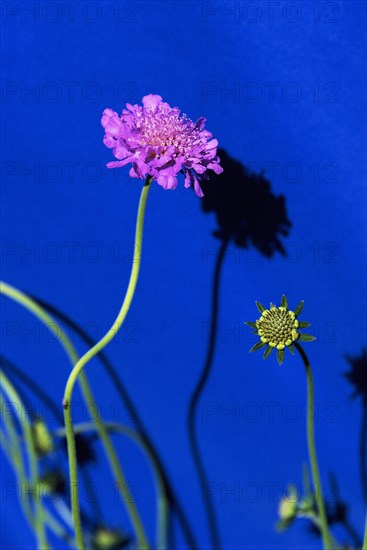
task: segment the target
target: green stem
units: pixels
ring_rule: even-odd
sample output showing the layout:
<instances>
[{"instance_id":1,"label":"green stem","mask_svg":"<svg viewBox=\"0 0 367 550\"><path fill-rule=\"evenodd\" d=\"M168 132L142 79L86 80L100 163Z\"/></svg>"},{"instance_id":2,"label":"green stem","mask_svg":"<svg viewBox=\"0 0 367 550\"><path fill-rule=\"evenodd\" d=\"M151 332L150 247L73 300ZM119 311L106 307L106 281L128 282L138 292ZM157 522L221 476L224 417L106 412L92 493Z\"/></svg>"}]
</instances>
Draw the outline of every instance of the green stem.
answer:
<instances>
[{"instance_id":1,"label":"green stem","mask_svg":"<svg viewBox=\"0 0 367 550\"><path fill-rule=\"evenodd\" d=\"M306 354L297 341L294 344L300 354L304 364L306 372L308 401L307 406L307 434L308 448L315 491L315 498L318 510L320 522L320 528L325 550L331 550L331 537L329 531L326 511L320 477L316 451L314 431L314 386L311 366Z\"/></svg>"},{"instance_id":2,"label":"green stem","mask_svg":"<svg viewBox=\"0 0 367 550\"><path fill-rule=\"evenodd\" d=\"M43 322L46 327L53 333L60 342L70 360L72 367L79 361L79 357L73 345L65 333L52 316L51 316L34 300L14 287L3 282L0 282L0 293L12 299L23 306ZM106 455L115 478L116 484L118 489L123 495L126 506L129 512L133 505L131 496L122 470L118 460L116 452L105 428L104 423L100 416L96 415L94 419L99 436L105 450ZM78 380L80 383L83 397L90 411L91 417L94 418L94 412L91 407L95 400L86 375L83 371L81 373ZM75 492L75 484L73 487Z\"/></svg>"},{"instance_id":3,"label":"green stem","mask_svg":"<svg viewBox=\"0 0 367 550\"><path fill-rule=\"evenodd\" d=\"M319 517L316 516L315 513L310 512L308 513L298 513L297 516L299 518L304 518L310 520L320 532L321 530L321 525ZM337 550L341 547L340 546L335 539L331 533L329 533L330 535L330 539L333 550Z\"/></svg>"},{"instance_id":4,"label":"green stem","mask_svg":"<svg viewBox=\"0 0 367 550\"><path fill-rule=\"evenodd\" d=\"M4 398L0 395L0 402L1 410L4 411L5 420L4 422L8 437L8 438L1 432L1 443L4 451L8 458L9 462L13 467L17 473L18 485L20 487L27 486L28 482L25 470L22 451L20 446L19 439L12 417L13 416L7 414L7 405ZM35 524L32 511L28 499L21 498L20 501L22 505L25 516L32 527L34 528Z\"/></svg>"},{"instance_id":5,"label":"green stem","mask_svg":"<svg viewBox=\"0 0 367 550\"><path fill-rule=\"evenodd\" d=\"M5 454L17 477L17 483L18 487L26 486L27 482L24 465L16 431L15 430L14 425L11 426L13 427L7 426L10 441L10 443L0 427L0 435L1 445ZM45 511L45 523L54 534L66 542L71 546L75 546L75 542L71 536L66 532L64 528L52 515L46 508ZM24 514L30 525L34 530L35 524L33 514L27 499L20 498L20 501ZM4 402L0 396L1 407L6 410ZM16 445L13 443L17 441Z\"/></svg>"},{"instance_id":6,"label":"green stem","mask_svg":"<svg viewBox=\"0 0 367 550\"><path fill-rule=\"evenodd\" d=\"M145 208L152 178L148 177L141 193L136 224L134 258L128 288L123 303L115 321L104 337L79 359L70 374L65 387L63 403L64 407L64 414L69 461L70 479L71 486L74 491L74 499L72 499L72 509L78 547L85 548L81 528L77 474L77 466L75 444L75 440L73 432L72 409L71 405L73 392L76 381L86 364L104 348L115 336L124 321L130 307L136 286L140 266ZM150 547L140 518L134 503L131 498L124 475L121 471L119 488L122 492L134 527L137 535L138 548L145 549ZM111 465L114 472L118 469L117 455L113 455ZM103 431L101 435L103 442L107 443L107 434Z\"/></svg>"},{"instance_id":7,"label":"green stem","mask_svg":"<svg viewBox=\"0 0 367 550\"><path fill-rule=\"evenodd\" d=\"M148 177L142 190L139 206L135 237L135 256L127 292L123 304L114 324L105 336L79 360L74 347L52 317L45 312L36 302L23 293L5 283L0 283L0 289L2 293L20 303L28 309L42 321L59 339L69 357L74 368L69 378L64 395L64 404L68 403L64 410L66 429L69 425L68 436L68 448L71 490L72 500L73 517L76 524L76 534L78 541L77 545L84 549L84 542L81 527L79 505L79 496L77 476L75 440L72 430L72 422L70 402L75 382L80 372L79 379L84 398L89 408L94 401L94 398L85 374L81 371L88 361L109 343L118 331L128 312L134 292L140 267L143 227L145 207L152 178ZM98 432L117 483L118 488L122 494L132 522L135 528L140 549L149 547L142 524L129 490L125 477L118 461L116 453L102 421L98 416L95 420ZM90 412L93 418L93 411Z\"/></svg>"},{"instance_id":8,"label":"green stem","mask_svg":"<svg viewBox=\"0 0 367 550\"><path fill-rule=\"evenodd\" d=\"M30 482L32 490L36 492L37 490L38 474L38 461L36 452L34 447L31 423L21 399L16 390L5 374L1 371L1 386L9 401L14 404L14 410L22 427L23 425L24 437L27 451L30 461ZM44 523L45 518L42 501L40 495L35 494L34 502L36 511L35 524L35 530L38 541L38 547L43 550L47 550L49 547L47 541Z\"/></svg>"},{"instance_id":9,"label":"green stem","mask_svg":"<svg viewBox=\"0 0 367 550\"><path fill-rule=\"evenodd\" d=\"M365 528L363 544L362 550L367 550L367 513L366 516Z\"/></svg>"},{"instance_id":10,"label":"green stem","mask_svg":"<svg viewBox=\"0 0 367 550\"><path fill-rule=\"evenodd\" d=\"M151 465L156 487L158 504L157 525L157 550L164 550L168 547L166 538L168 515L168 501L165 489L164 481L161 474L159 467L152 452L143 439L137 432L122 424L110 422L105 422L105 429L110 433L116 432L125 435L137 444L148 458ZM74 434L84 433L92 431L96 431L96 427L88 423L79 423L74 426ZM59 429L54 432L54 436L65 437L66 433L66 429Z\"/></svg>"},{"instance_id":11,"label":"green stem","mask_svg":"<svg viewBox=\"0 0 367 550\"><path fill-rule=\"evenodd\" d=\"M93 395L86 378L81 371L88 362L111 341L121 326L129 309L135 289L140 266L144 216L147 198L152 178L148 177L142 191L139 206L135 238L135 256L127 292L123 303L115 322L105 336L79 360L77 355L72 345L51 317L35 302L9 285L1 284L1 291L24 305L39 317L61 340L74 366L66 385L64 396L64 414L67 437L73 517L78 548L84 548L84 539L81 526L80 513L75 440L72 427L71 399L75 383L80 373L80 381L86 402L90 404L94 402ZM101 419L97 417L96 422L100 437L105 447L106 453L117 482L118 489L122 492L126 506L135 529L140 548L150 548L138 513L129 491L126 480L107 432Z\"/></svg>"},{"instance_id":12,"label":"green stem","mask_svg":"<svg viewBox=\"0 0 367 550\"><path fill-rule=\"evenodd\" d=\"M136 286L141 260L141 254L143 231L144 217L146 204L151 182L151 178L149 176L142 190L140 199L137 219L135 236L134 259L127 291L123 303L114 323L104 336L86 353L81 357L71 372L65 388L64 397L64 401L66 405L70 405L73 389L76 381L80 373L86 364L95 356L114 338L124 321L130 307ZM69 411L70 406L66 406L64 410Z\"/></svg>"}]
</instances>

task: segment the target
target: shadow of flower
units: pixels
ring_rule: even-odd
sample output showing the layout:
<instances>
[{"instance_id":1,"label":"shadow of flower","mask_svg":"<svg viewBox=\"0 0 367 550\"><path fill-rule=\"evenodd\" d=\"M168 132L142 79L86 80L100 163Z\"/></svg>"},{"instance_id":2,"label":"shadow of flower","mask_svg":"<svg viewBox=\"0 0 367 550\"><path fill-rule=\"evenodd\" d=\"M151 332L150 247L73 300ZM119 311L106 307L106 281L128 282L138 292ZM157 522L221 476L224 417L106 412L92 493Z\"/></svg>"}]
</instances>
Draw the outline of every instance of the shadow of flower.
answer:
<instances>
[{"instance_id":1,"label":"shadow of flower","mask_svg":"<svg viewBox=\"0 0 367 550\"><path fill-rule=\"evenodd\" d=\"M187 422L190 445L198 477L202 490L209 485L199 446L199 441L195 419L200 399L209 378L214 359L219 311L219 295L221 270L227 249L231 241L237 246L243 248L253 247L268 259L277 252L284 256L286 255L281 239L287 236L292 225L287 216L284 196L277 196L272 193L270 182L265 178L263 173L257 174L249 170L238 161L229 156L224 150L218 150L224 172L219 175L212 174L202 185L204 196L200 202L204 213L214 213L218 226L212 234L221 241L215 265L212 292L212 299L209 341L206 357L199 379L191 395ZM212 498L208 493L205 500L208 527L213 548L220 549L221 545L217 521Z\"/></svg>"},{"instance_id":2,"label":"shadow of flower","mask_svg":"<svg viewBox=\"0 0 367 550\"><path fill-rule=\"evenodd\" d=\"M362 397L363 406L367 408L367 351L364 347L360 355L352 356L346 354L345 357L350 366L350 371L343 374L348 380L353 387L354 385L354 391L352 397Z\"/></svg>"},{"instance_id":3,"label":"shadow of flower","mask_svg":"<svg viewBox=\"0 0 367 550\"><path fill-rule=\"evenodd\" d=\"M204 196L201 203L204 213L215 212L218 228L213 232L217 238L223 240L233 240L235 245L244 248L251 246L255 247L260 253L269 258L277 252L285 256L285 250L280 238L288 236L291 225L287 215L284 195L276 196L272 193L270 182L265 178L263 173L257 174L249 170L238 161L232 158L223 150L218 150L224 172L220 176L213 175L203 185Z\"/></svg>"},{"instance_id":4,"label":"shadow of flower","mask_svg":"<svg viewBox=\"0 0 367 550\"><path fill-rule=\"evenodd\" d=\"M367 503L367 350L364 347L359 355L351 356L346 353L345 357L350 366L350 370L343 374L354 388L352 395L352 398L360 397L362 401L362 422L360 430L359 448L361 484L366 505Z\"/></svg>"}]
</instances>

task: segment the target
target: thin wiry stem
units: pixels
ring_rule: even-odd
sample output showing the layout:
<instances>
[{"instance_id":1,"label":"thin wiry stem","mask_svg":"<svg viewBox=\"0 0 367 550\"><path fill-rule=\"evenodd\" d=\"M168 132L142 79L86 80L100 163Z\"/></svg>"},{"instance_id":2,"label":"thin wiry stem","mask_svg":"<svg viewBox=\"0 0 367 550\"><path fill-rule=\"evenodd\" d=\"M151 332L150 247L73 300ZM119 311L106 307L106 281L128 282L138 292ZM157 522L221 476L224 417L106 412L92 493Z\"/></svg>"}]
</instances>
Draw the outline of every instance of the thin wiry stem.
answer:
<instances>
[{"instance_id":1,"label":"thin wiry stem","mask_svg":"<svg viewBox=\"0 0 367 550\"><path fill-rule=\"evenodd\" d=\"M71 400L75 383L79 376L80 381L85 400L89 404L94 403L94 398L86 378L82 370L87 363L112 340L124 321L132 300L136 285L140 266L144 218L146 204L152 178L148 178L142 190L138 213L135 238L135 256L127 292L123 303L115 322L105 336L80 359L71 343L52 317L47 314L35 301L11 286L4 283L1 284L1 292L23 304L43 321L50 330L56 334L66 351L74 367L67 382L64 394L64 415L67 434L70 480L73 516L78 548L84 548L84 539L81 526L77 470L75 439L72 427ZM97 415L96 422L99 434L117 482L118 489L122 492L126 506L135 529L140 548L149 548L149 544L139 515L130 493L125 477L104 424Z\"/></svg>"},{"instance_id":2,"label":"thin wiry stem","mask_svg":"<svg viewBox=\"0 0 367 550\"><path fill-rule=\"evenodd\" d=\"M307 393L308 397L307 408L307 436L309 455L315 491L315 498L319 515L321 533L325 550L331 550L331 538L329 530L326 511L323 494L320 477L316 451L314 431L314 386L311 366L306 354L297 341L294 344L302 359L306 370L307 384Z\"/></svg>"},{"instance_id":3,"label":"thin wiry stem","mask_svg":"<svg viewBox=\"0 0 367 550\"><path fill-rule=\"evenodd\" d=\"M1 372L1 386L8 399L14 406L14 410L23 428L24 436L27 452L30 462L30 482L31 490L35 492L34 503L36 512L35 525L34 525L39 547L43 550L47 550L49 547L47 540L44 522L45 516L41 496L37 495L38 469L38 461L33 439L32 429L30 420L18 393L5 373ZM27 481L27 490L29 485Z\"/></svg>"},{"instance_id":4,"label":"thin wiry stem","mask_svg":"<svg viewBox=\"0 0 367 550\"><path fill-rule=\"evenodd\" d=\"M81 527L77 473L77 467L75 441L73 431L72 408L72 397L75 384L85 365L105 347L115 336L124 321L130 307L136 286L140 267L145 209L152 178L148 177L141 194L138 211L135 236L135 253L128 288L120 310L114 323L104 336L86 353L76 363L70 374L65 387L63 403L64 407L64 414L68 452L71 490L74 490L74 499L72 499L72 507L78 547L84 548L84 542ZM143 549L150 548L141 519L130 494L124 474L119 465L116 455L109 452L111 442L104 428L100 433L100 435L109 453L112 470L119 475L119 487L123 494L129 514L137 536L139 548Z\"/></svg>"}]
</instances>

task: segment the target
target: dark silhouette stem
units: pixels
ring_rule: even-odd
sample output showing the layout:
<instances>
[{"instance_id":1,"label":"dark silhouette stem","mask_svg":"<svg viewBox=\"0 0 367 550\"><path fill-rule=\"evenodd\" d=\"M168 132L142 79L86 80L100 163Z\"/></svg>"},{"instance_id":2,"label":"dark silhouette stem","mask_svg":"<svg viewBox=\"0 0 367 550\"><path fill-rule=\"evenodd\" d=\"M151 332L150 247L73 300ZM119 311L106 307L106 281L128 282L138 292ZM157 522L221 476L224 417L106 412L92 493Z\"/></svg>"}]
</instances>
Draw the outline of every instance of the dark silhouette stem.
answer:
<instances>
[{"instance_id":1,"label":"dark silhouette stem","mask_svg":"<svg viewBox=\"0 0 367 550\"><path fill-rule=\"evenodd\" d=\"M367 505L367 405L363 409L363 413L361 430L360 441L360 468L362 488L365 502Z\"/></svg>"},{"instance_id":2,"label":"dark silhouette stem","mask_svg":"<svg viewBox=\"0 0 367 550\"><path fill-rule=\"evenodd\" d=\"M196 415L199 401L210 375L215 351L218 318L219 312L219 293L221 269L223 264L223 260L229 243L229 239L224 239L221 244L216 261L213 283L212 296L212 301L211 322L208 348L205 363L200 378L190 399L188 418L188 432L191 449L194 461L201 487L201 491L205 491L208 486L207 477L199 446L196 422ZM205 504L208 526L213 550L220 550L221 546L214 505L211 494L205 492Z\"/></svg>"}]
</instances>

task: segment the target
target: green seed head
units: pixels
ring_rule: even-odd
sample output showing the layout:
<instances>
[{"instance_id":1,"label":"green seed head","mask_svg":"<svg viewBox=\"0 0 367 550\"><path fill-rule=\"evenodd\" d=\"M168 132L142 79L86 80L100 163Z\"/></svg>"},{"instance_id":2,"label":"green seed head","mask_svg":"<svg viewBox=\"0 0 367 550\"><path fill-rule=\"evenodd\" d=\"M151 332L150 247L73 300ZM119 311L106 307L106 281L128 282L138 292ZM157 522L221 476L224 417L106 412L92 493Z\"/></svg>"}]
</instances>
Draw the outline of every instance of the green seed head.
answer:
<instances>
[{"instance_id":1,"label":"green seed head","mask_svg":"<svg viewBox=\"0 0 367 550\"><path fill-rule=\"evenodd\" d=\"M273 307L267 310L263 311L261 317L255 322L258 329L258 333L263 343L281 350L290 345L299 338L299 334L297 330L299 323L296 318L295 313L281 306L277 308Z\"/></svg>"},{"instance_id":2,"label":"green seed head","mask_svg":"<svg viewBox=\"0 0 367 550\"><path fill-rule=\"evenodd\" d=\"M307 328L310 324L304 321L298 321L298 317L302 311L304 302L300 302L294 311L289 310L287 298L283 295L281 301L281 305L277 307L270 303L270 308L266 309L260 302L256 302L256 306L261 314L260 318L254 322L249 321L245 323L251 327L254 333L258 335L260 339L251 349L250 353L265 347L263 356L266 360L270 355L275 348L279 365L283 364L285 348L292 354L294 354L294 343L298 340L301 342L311 342L316 338L312 335L299 332L299 329Z\"/></svg>"}]
</instances>

